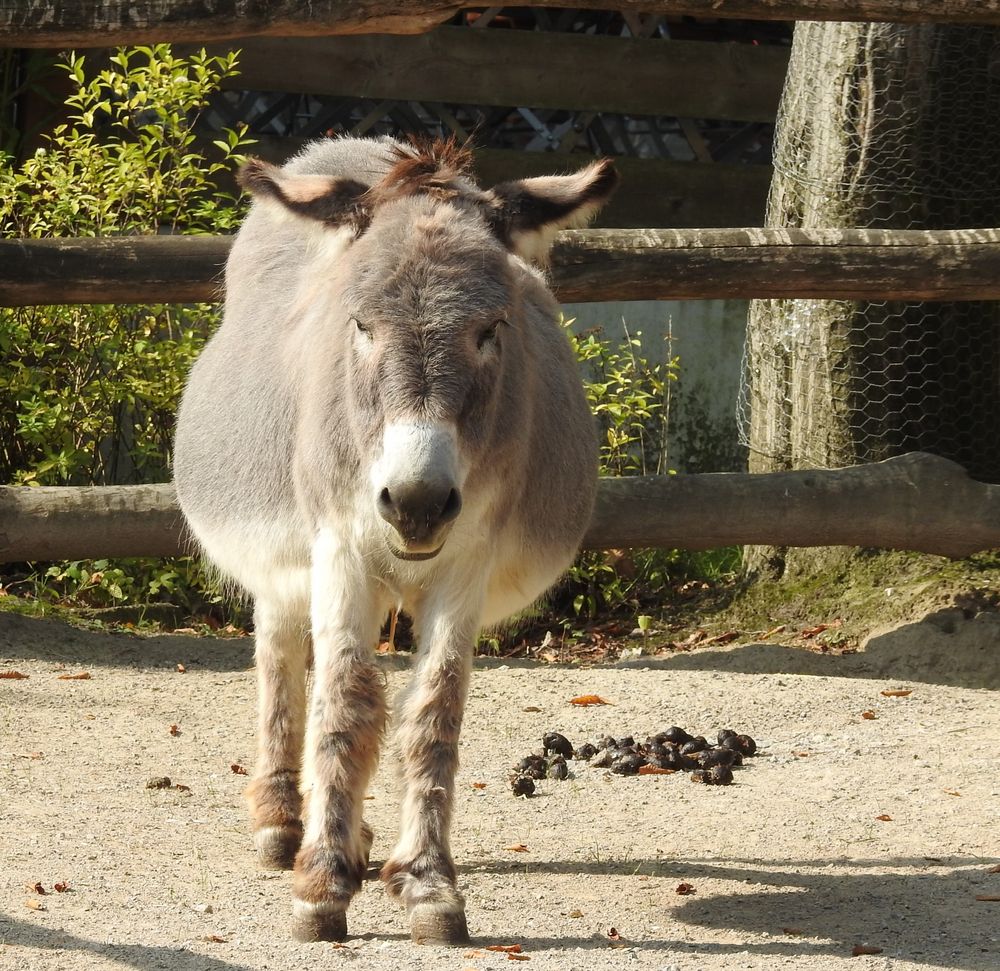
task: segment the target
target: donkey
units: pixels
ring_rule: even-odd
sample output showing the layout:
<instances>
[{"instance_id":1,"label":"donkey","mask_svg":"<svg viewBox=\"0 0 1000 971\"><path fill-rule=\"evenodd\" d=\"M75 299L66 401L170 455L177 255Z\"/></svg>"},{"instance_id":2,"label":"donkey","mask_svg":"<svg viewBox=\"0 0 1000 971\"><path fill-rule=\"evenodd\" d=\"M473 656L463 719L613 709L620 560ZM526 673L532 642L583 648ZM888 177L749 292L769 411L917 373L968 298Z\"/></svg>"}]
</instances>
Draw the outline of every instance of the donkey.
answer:
<instances>
[{"instance_id":1,"label":"donkey","mask_svg":"<svg viewBox=\"0 0 1000 971\"><path fill-rule=\"evenodd\" d=\"M190 528L209 561L253 598L259 707L257 764L247 792L255 848L262 866L293 868L293 935L300 940L342 940L347 934L346 910L367 869L372 832L362 818L362 804L387 718L384 679L373 658L382 623L393 608L411 616L419 649L411 684L396 703L395 719L403 783L400 839L380 872L390 894L406 907L413 940L456 944L469 939L449 841L459 736L477 631L522 609L542 594L571 562L591 514L597 479L597 442L576 362L556 321L557 307L540 270L557 229L584 223L610 196L618 177L607 159L572 175L507 182L483 191L469 175L471 154L453 142L418 143L346 138L315 143L283 167L250 160L239 178L255 200L227 261L225 318L191 372L178 415L174 469L178 498ZM307 668L311 660L314 674L307 704Z\"/></svg>"}]
</instances>

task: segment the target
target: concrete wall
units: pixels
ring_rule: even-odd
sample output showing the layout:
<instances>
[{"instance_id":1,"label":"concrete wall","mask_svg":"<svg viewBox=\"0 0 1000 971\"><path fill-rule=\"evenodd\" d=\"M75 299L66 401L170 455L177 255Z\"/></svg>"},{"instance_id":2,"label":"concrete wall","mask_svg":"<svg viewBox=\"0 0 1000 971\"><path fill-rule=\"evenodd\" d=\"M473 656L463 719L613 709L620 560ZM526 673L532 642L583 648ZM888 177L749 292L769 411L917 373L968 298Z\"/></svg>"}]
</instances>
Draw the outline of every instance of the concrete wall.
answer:
<instances>
[{"instance_id":1,"label":"concrete wall","mask_svg":"<svg viewBox=\"0 0 1000 971\"><path fill-rule=\"evenodd\" d=\"M746 301L639 301L631 302L563 304L564 316L575 319L574 330L601 327L609 338L625 339L624 321L633 338L640 331L644 355L651 361L679 357L679 379L673 386L668 427L669 468L685 472L744 471L746 466L745 449L740 445L736 413L748 305Z\"/></svg>"}]
</instances>

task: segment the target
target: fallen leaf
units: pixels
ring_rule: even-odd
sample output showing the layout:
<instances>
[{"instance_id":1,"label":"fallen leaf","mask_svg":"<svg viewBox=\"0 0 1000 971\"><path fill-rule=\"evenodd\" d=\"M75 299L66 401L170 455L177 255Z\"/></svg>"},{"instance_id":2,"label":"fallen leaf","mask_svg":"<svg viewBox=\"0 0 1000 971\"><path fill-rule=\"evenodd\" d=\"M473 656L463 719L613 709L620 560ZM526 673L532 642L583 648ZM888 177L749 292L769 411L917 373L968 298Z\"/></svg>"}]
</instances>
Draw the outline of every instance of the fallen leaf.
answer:
<instances>
[{"instance_id":1,"label":"fallen leaf","mask_svg":"<svg viewBox=\"0 0 1000 971\"><path fill-rule=\"evenodd\" d=\"M983 902L1000 902L1000 895L996 895L980 894L975 897L976 901Z\"/></svg>"},{"instance_id":2,"label":"fallen leaf","mask_svg":"<svg viewBox=\"0 0 1000 971\"><path fill-rule=\"evenodd\" d=\"M176 723L169 726L169 734L175 737L180 735L181 731Z\"/></svg>"},{"instance_id":3,"label":"fallen leaf","mask_svg":"<svg viewBox=\"0 0 1000 971\"><path fill-rule=\"evenodd\" d=\"M29 675L24 674L16 670L6 670L1 672L0 673L0 679L9 679L16 680L29 678Z\"/></svg>"},{"instance_id":4,"label":"fallen leaf","mask_svg":"<svg viewBox=\"0 0 1000 971\"><path fill-rule=\"evenodd\" d=\"M887 814L882 814L875 817L876 820L885 822L894 820L892 819L894 818Z\"/></svg>"},{"instance_id":5,"label":"fallen leaf","mask_svg":"<svg viewBox=\"0 0 1000 971\"><path fill-rule=\"evenodd\" d=\"M889 697L906 697L912 694L913 689L893 689L889 690L884 690L880 692L882 696Z\"/></svg>"},{"instance_id":6,"label":"fallen leaf","mask_svg":"<svg viewBox=\"0 0 1000 971\"><path fill-rule=\"evenodd\" d=\"M228 940L220 936L216 935L208 935L200 937L200 940L205 942L214 943L228 943Z\"/></svg>"},{"instance_id":7,"label":"fallen leaf","mask_svg":"<svg viewBox=\"0 0 1000 971\"><path fill-rule=\"evenodd\" d=\"M245 767L238 763L232 763L230 767L233 774L242 775L248 775L247 771Z\"/></svg>"},{"instance_id":8,"label":"fallen leaf","mask_svg":"<svg viewBox=\"0 0 1000 971\"><path fill-rule=\"evenodd\" d=\"M675 892L680 895L690 895L696 892L696 888L688 882L682 882L675 888Z\"/></svg>"},{"instance_id":9,"label":"fallen leaf","mask_svg":"<svg viewBox=\"0 0 1000 971\"><path fill-rule=\"evenodd\" d=\"M497 944L485 947L487 951L518 954L522 952L522 947L520 944L502 945Z\"/></svg>"},{"instance_id":10,"label":"fallen leaf","mask_svg":"<svg viewBox=\"0 0 1000 971\"><path fill-rule=\"evenodd\" d=\"M189 786L182 784L175 784L172 788L179 792L184 792L188 793L192 791Z\"/></svg>"},{"instance_id":11,"label":"fallen leaf","mask_svg":"<svg viewBox=\"0 0 1000 971\"><path fill-rule=\"evenodd\" d=\"M861 713L861 717L866 720L876 720L877 717L874 711L866 710Z\"/></svg>"},{"instance_id":12,"label":"fallen leaf","mask_svg":"<svg viewBox=\"0 0 1000 971\"><path fill-rule=\"evenodd\" d=\"M36 893L40 895L45 895L46 892L41 882L36 882L34 883L25 883L23 886L26 891Z\"/></svg>"},{"instance_id":13,"label":"fallen leaf","mask_svg":"<svg viewBox=\"0 0 1000 971\"><path fill-rule=\"evenodd\" d=\"M44 903L36 899L29 899L25 901L25 906L36 911L46 911L47 909Z\"/></svg>"},{"instance_id":14,"label":"fallen leaf","mask_svg":"<svg viewBox=\"0 0 1000 971\"><path fill-rule=\"evenodd\" d=\"M483 782L472 782L471 785L473 789L482 790L487 788L487 783Z\"/></svg>"},{"instance_id":15,"label":"fallen leaf","mask_svg":"<svg viewBox=\"0 0 1000 971\"><path fill-rule=\"evenodd\" d=\"M674 774L679 770L663 768L656 766L645 764L639 767L638 773L640 775Z\"/></svg>"},{"instance_id":16,"label":"fallen leaf","mask_svg":"<svg viewBox=\"0 0 1000 971\"><path fill-rule=\"evenodd\" d=\"M951 790L943 790L944 793L950 795L950 796L961 797L961 793L957 791Z\"/></svg>"},{"instance_id":17,"label":"fallen leaf","mask_svg":"<svg viewBox=\"0 0 1000 971\"><path fill-rule=\"evenodd\" d=\"M584 915L582 911L578 909L574 909L567 914L571 918L582 918Z\"/></svg>"},{"instance_id":18,"label":"fallen leaf","mask_svg":"<svg viewBox=\"0 0 1000 971\"><path fill-rule=\"evenodd\" d=\"M852 956L873 955L879 954L883 952L883 948L864 945L855 945L852 949Z\"/></svg>"},{"instance_id":19,"label":"fallen leaf","mask_svg":"<svg viewBox=\"0 0 1000 971\"><path fill-rule=\"evenodd\" d=\"M514 852L529 852L528 848L525 844L521 843L518 843L505 847L506 850Z\"/></svg>"},{"instance_id":20,"label":"fallen leaf","mask_svg":"<svg viewBox=\"0 0 1000 971\"><path fill-rule=\"evenodd\" d=\"M799 928L793 927L782 927L782 932L787 935L794 936L800 936L806 933L805 931Z\"/></svg>"},{"instance_id":21,"label":"fallen leaf","mask_svg":"<svg viewBox=\"0 0 1000 971\"><path fill-rule=\"evenodd\" d=\"M68 881L63 881L55 883L53 889L58 893L63 893L68 892L72 889Z\"/></svg>"},{"instance_id":22,"label":"fallen leaf","mask_svg":"<svg viewBox=\"0 0 1000 971\"><path fill-rule=\"evenodd\" d=\"M732 630L707 638L701 642L705 645L714 644L725 644L740 637L741 632L736 630Z\"/></svg>"},{"instance_id":23,"label":"fallen leaf","mask_svg":"<svg viewBox=\"0 0 1000 971\"><path fill-rule=\"evenodd\" d=\"M813 753L809 751L804 750L800 751L793 750L791 754L796 757L803 758L810 757Z\"/></svg>"},{"instance_id":24,"label":"fallen leaf","mask_svg":"<svg viewBox=\"0 0 1000 971\"><path fill-rule=\"evenodd\" d=\"M986 872L993 873L1000 873L1000 864L996 864Z\"/></svg>"},{"instance_id":25,"label":"fallen leaf","mask_svg":"<svg viewBox=\"0 0 1000 971\"><path fill-rule=\"evenodd\" d=\"M582 706L606 705L610 703L597 695L581 695L570 700L570 704Z\"/></svg>"},{"instance_id":26,"label":"fallen leaf","mask_svg":"<svg viewBox=\"0 0 1000 971\"><path fill-rule=\"evenodd\" d=\"M809 628L803 629L800 636L805 639L810 639L827 630L842 627L842 622L839 618L829 623L819 624Z\"/></svg>"},{"instance_id":27,"label":"fallen leaf","mask_svg":"<svg viewBox=\"0 0 1000 971\"><path fill-rule=\"evenodd\" d=\"M186 666L182 663L176 663L176 669L178 673L186 673Z\"/></svg>"},{"instance_id":28,"label":"fallen leaf","mask_svg":"<svg viewBox=\"0 0 1000 971\"><path fill-rule=\"evenodd\" d=\"M511 952L507 954L508 960L522 961L526 961L530 960L529 955Z\"/></svg>"},{"instance_id":29,"label":"fallen leaf","mask_svg":"<svg viewBox=\"0 0 1000 971\"><path fill-rule=\"evenodd\" d=\"M542 711L541 707L533 706L528 706L523 709L524 712L529 713L538 713Z\"/></svg>"},{"instance_id":30,"label":"fallen leaf","mask_svg":"<svg viewBox=\"0 0 1000 971\"><path fill-rule=\"evenodd\" d=\"M84 671L76 674L66 674L58 675L58 680L91 680L91 673Z\"/></svg>"},{"instance_id":31,"label":"fallen leaf","mask_svg":"<svg viewBox=\"0 0 1000 971\"><path fill-rule=\"evenodd\" d=\"M478 950L472 950L464 953L463 956L466 959L471 959L485 956L485 952Z\"/></svg>"},{"instance_id":32,"label":"fallen leaf","mask_svg":"<svg viewBox=\"0 0 1000 971\"><path fill-rule=\"evenodd\" d=\"M761 635L761 639L766 639L774 635L782 632L786 629L786 625L782 624L775 627Z\"/></svg>"}]
</instances>

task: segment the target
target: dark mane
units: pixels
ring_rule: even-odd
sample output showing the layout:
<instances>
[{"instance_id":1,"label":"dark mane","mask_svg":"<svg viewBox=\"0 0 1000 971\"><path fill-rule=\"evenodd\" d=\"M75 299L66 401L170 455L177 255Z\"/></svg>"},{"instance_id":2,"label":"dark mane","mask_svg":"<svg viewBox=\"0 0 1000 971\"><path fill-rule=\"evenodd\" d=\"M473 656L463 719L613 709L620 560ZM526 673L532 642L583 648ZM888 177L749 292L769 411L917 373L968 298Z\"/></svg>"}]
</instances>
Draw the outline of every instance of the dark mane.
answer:
<instances>
[{"instance_id":1,"label":"dark mane","mask_svg":"<svg viewBox=\"0 0 1000 971\"><path fill-rule=\"evenodd\" d=\"M366 196L366 202L375 206L393 199L420 194L432 195L442 199L451 199L463 194L463 188L457 180L471 177L473 155L468 142L460 143L453 135L445 140L411 136L408 144L396 146L391 150L390 158L392 166L383 178L370 189Z\"/></svg>"}]
</instances>

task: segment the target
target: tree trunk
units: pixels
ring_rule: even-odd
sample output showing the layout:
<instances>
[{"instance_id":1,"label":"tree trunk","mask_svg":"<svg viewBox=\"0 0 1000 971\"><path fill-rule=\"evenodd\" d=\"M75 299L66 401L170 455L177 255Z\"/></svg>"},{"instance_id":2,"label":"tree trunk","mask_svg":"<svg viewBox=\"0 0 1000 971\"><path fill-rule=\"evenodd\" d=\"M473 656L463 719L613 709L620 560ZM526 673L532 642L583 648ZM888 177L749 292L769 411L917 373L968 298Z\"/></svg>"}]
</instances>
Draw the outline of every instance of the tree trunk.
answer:
<instances>
[{"instance_id":1,"label":"tree trunk","mask_svg":"<svg viewBox=\"0 0 1000 971\"><path fill-rule=\"evenodd\" d=\"M768 227L956 228L996 225L1000 217L1000 147L1000 33L994 28L838 23L799 23L796 30L777 129L767 221ZM877 461L912 450L928 451L957 461L978 478L1000 481L1000 456L991 441L1000 422L1000 304L994 302L954 303L863 302L836 300L776 300L752 302L747 335L746 429L750 471L837 467ZM812 572L846 555L843 550L796 551L755 546L746 551L745 566L751 576Z\"/></svg>"}]
</instances>

